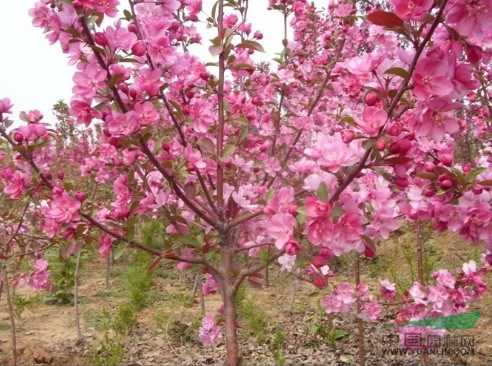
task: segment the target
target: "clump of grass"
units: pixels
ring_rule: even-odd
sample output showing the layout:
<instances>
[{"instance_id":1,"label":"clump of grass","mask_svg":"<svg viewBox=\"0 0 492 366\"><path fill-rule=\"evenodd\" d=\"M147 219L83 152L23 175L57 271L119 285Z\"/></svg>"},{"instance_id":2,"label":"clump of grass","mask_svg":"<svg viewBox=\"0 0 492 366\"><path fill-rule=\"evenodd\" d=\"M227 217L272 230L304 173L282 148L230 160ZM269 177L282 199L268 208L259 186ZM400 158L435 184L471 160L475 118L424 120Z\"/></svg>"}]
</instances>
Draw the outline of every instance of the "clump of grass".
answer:
<instances>
[{"instance_id":1,"label":"clump of grass","mask_svg":"<svg viewBox=\"0 0 492 366\"><path fill-rule=\"evenodd\" d=\"M115 366L120 364L124 354L124 348L121 340L119 339L111 338L107 332L106 332L102 341L98 345L94 346L92 352L87 359L86 362L87 365L102 366Z\"/></svg>"}]
</instances>

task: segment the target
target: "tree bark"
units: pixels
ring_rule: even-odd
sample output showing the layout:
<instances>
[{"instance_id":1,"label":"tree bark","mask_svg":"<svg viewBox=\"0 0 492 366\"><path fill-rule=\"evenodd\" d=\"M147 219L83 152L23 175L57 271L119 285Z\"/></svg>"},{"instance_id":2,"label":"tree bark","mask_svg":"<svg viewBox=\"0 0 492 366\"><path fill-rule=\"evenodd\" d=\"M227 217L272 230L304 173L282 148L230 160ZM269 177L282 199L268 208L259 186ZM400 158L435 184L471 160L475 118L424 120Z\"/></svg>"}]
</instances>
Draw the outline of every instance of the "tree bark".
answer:
<instances>
[{"instance_id":1,"label":"tree bark","mask_svg":"<svg viewBox=\"0 0 492 366\"><path fill-rule=\"evenodd\" d=\"M78 292L79 278L80 262L82 251L83 250L80 250L77 256L76 262L76 266L74 280L74 317L76 329L78 340L82 340L83 336L81 331L80 320L78 302Z\"/></svg>"},{"instance_id":2,"label":"tree bark","mask_svg":"<svg viewBox=\"0 0 492 366\"><path fill-rule=\"evenodd\" d=\"M224 274L222 284L222 294L224 309L225 333L226 348L227 358L226 362L227 366L238 366L240 360L239 353L239 349L237 337L237 321L236 298L236 290L234 286L233 272L232 274L234 253L233 249L228 246L224 246L222 250L222 262Z\"/></svg>"},{"instance_id":3,"label":"tree bark","mask_svg":"<svg viewBox=\"0 0 492 366\"><path fill-rule=\"evenodd\" d=\"M362 305L358 296L357 299L357 316L358 338L358 343L359 347L358 354L358 361L360 366L365 366L366 362L365 346L364 327L363 320L359 316L362 310ZM356 287L358 287L360 283L360 255L356 251L355 270L355 279Z\"/></svg>"}]
</instances>

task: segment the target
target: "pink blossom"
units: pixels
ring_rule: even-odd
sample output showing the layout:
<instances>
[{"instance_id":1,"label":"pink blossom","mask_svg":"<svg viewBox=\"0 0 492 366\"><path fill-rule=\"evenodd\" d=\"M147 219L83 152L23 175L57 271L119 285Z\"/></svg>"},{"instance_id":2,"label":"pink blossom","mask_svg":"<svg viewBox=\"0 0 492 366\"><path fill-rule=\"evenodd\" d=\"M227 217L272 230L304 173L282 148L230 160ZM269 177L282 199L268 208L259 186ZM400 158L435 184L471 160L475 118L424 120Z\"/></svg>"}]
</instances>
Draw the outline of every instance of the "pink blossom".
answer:
<instances>
[{"instance_id":1,"label":"pink blossom","mask_svg":"<svg viewBox=\"0 0 492 366\"><path fill-rule=\"evenodd\" d=\"M100 119L102 116L101 112L91 107L90 103L84 100L73 99L70 104L70 114L76 118L79 124L84 124L88 127L92 120L93 119Z\"/></svg>"},{"instance_id":2,"label":"pink blossom","mask_svg":"<svg viewBox=\"0 0 492 366\"><path fill-rule=\"evenodd\" d=\"M428 286L428 301L434 304L434 306L438 308L439 309L443 307L445 301L448 299L449 295L445 287L441 285L436 285L438 286Z\"/></svg>"},{"instance_id":3,"label":"pink blossom","mask_svg":"<svg viewBox=\"0 0 492 366\"><path fill-rule=\"evenodd\" d=\"M295 265L296 261L296 255L290 255L287 253L279 257L278 262L281 266L281 270L284 271L291 272L293 269Z\"/></svg>"},{"instance_id":4,"label":"pink blossom","mask_svg":"<svg viewBox=\"0 0 492 366\"><path fill-rule=\"evenodd\" d=\"M434 3L433 0L389 0L389 2L394 8L395 13L400 19L405 20L424 20L429 13L429 11Z\"/></svg>"},{"instance_id":5,"label":"pink blossom","mask_svg":"<svg viewBox=\"0 0 492 366\"><path fill-rule=\"evenodd\" d=\"M124 114L122 113L114 112L108 119L108 132L112 135L118 136L119 135L124 135L128 136L137 133L140 129L140 123L138 119L133 111L130 111Z\"/></svg>"},{"instance_id":6,"label":"pink blossom","mask_svg":"<svg viewBox=\"0 0 492 366\"><path fill-rule=\"evenodd\" d=\"M374 52L372 53L367 53L361 56L358 56L348 60L345 62L345 66L352 74L357 75L362 75L367 74L375 70L383 61L386 56L382 53Z\"/></svg>"},{"instance_id":7,"label":"pink blossom","mask_svg":"<svg viewBox=\"0 0 492 366\"><path fill-rule=\"evenodd\" d=\"M116 8L120 1L116 0L102 0L104 1L98 0L74 0L74 3L78 3L81 5L85 6L90 9L94 9L99 11L107 15L112 17L117 15L117 12Z\"/></svg>"},{"instance_id":8,"label":"pink blossom","mask_svg":"<svg viewBox=\"0 0 492 366\"><path fill-rule=\"evenodd\" d=\"M271 238L275 239L275 245L280 251L284 247L287 242L292 238L294 227L296 220L292 215L288 214L275 214L271 219L268 224L267 228L267 232Z\"/></svg>"},{"instance_id":9,"label":"pink blossom","mask_svg":"<svg viewBox=\"0 0 492 366\"><path fill-rule=\"evenodd\" d=\"M308 239L313 245L325 244L329 243L334 238L335 232L333 224L328 217L323 218L308 219L306 224Z\"/></svg>"},{"instance_id":10,"label":"pink blossom","mask_svg":"<svg viewBox=\"0 0 492 366\"><path fill-rule=\"evenodd\" d=\"M414 87L413 92L416 97L421 100L425 100L432 96L444 96L450 94L453 90L453 85L450 79L449 70L449 66L443 61L427 57L419 60L416 67L413 75Z\"/></svg>"},{"instance_id":11,"label":"pink blossom","mask_svg":"<svg viewBox=\"0 0 492 366\"><path fill-rule=\"evenodd\" d=\"M445 98L432 98L426 106L422 108L422 112L420 118L420 122L416 128L416 134L420 136L430 136L437 142L441 141L446 133L453 134L459 130L459 124L453 114L459 105L458 103L454 103Z\"/></svg>"},{"instance_id":12,"label":"pink blossom","mask_svg":"<svg viewBox=\"0 0 492 366\"><path fill-rule=\"evenodd\" d=\"M101 256L101 258L108 258L111 252L112 244L114 240L113 236L107 235L102 235L100 238L98 252Z\"/></svg>"},{"instance_id":13,"label":"pink blossom","mask_svg":"<svg viewBox=\"0 0 492 366\"><path fill-rule=\"evenodd\" d=\"M15 171L9 178L9 184L5 186L4 191L7 195L9 195L11 199L17 199L21 197L26 188L26 179L24 174L23 174L19 171Z\"/></svg>"},{"instance_id":14,"label":"pink blossom","mask_svg":"<svg viewBox=\"0 0 492 366\"><path fill-rule=\"evenodd\" d=\"M141 124L152 124L156 122L159 118L159 114L156 110L151 102L146 102L142 103L136 103L134 107L134 110L140 120Z\"/></svg>"},{"instance_id":15,"label":"pink blossom","mask_svg":"<svg viewBox=\"0 0 492 366\"><path fill-rule=\"evenodd\" d=\"M390 301L394 299L396 296L396 287L394 283L390 283L390 281L388 280L380 280L380 289L379 287L381 297L386 300Z\"/></svg>"},{"instance_id":16,"label":"pink blossom","mask_svg":"<svg viewBox=\"0 0 492 366\"><path fill-rule=\"evenodd\" d=\"M306 212L307 216L310 218L319 218L326 217L330 214L331 210L331 207L329 203L321 201L313 197L308 197L305 202Z\"/></svg>"},{"instance_id":17,"label":"pink blossom","mask_svg":"<svg viewBox=\"0 0 492 366\"><path fill-rule=\"evenodd\" d=\"M363 304L363 308L359 315L360 318L365 321L370 322L376 322L381 320L382 309L380 305L377 301L372 301L370 302L366 302Z\"/></svg>"},{"instance_id":18,"label":"pink blossom","mask_svg":"<svg viewBox=\"0 0 492 366\"><path fill-rule=\"evenodd\" d=\"M163 82L160 80L161 76L161 70L151 70L146 68L144 69L140 69L140 73L139 76L135 77L135 83L133 86L138 93L146 93L150 96L154 96L158 95L160 91L160 87L162 86Z\"/></svg>"},{"instance_id":19,"label":"pink blossom","mask_svg":"<svg viewBox=\"0 0 492 366\"><path fill-rule=\"evenodd\" d=\"M456 281L452 274L447 270L437 270L439 271L433 273L433 278L441 285L450 289L454 289Z\"/></svg>"},{"instance_id":20,"label":"pink blossom","mask_svg":"<svg viewBox=\"0 0 492 366\"><path fill-rule=\"evenodd\" d=\"M205 295L213 294L217 292L218 288L218 286L216 282L211 275L207 273L204 277L205 277L205 281L202 285L202 293Z\"/></svg>"},{"instance_id":21,"label":"pink blossom","mask_svg":"<svg viewBox=\"0 0 492 366\"><path fill-rule=\"evenodd\" d=\"M446 21L454 25L457 32L464 36L469 36L481 40L484 35L486 34L490 35L490 15L492 12L492 2L488 0L454 0L450 2L448 10Z\"/></svg>"},{"instance_id":22,"label":"pink blossom","mask_svg":"<svg viewBox=\"0 0 492 366\"><path fill-rule=\"evenodd\" d=\"M423 287L420 283L416 282L414 282L414 283L411 288L410 287L409 293L413 298L416 304L424 304L424 306L427 302L425 301L426 295L426 294Z\"/></svg>"},{"instance_id":23,"label":"pink blossom","mask_svg":"<svg viewBox=\"0 0 492 366\"><path fill-rule=\"evenodd\" d=\"M58 223L68 223L72 221L77 220L80 218L78 211L81 207L81 203L73 198L67 193L63 191L62 195L55 197L51 204L50 208L47 212L47 217L52 219Z\"/></svg>"},{"instance_id":24,"label":"pink blossom","mask_svg":"<svg viewBox=\"0 0 492 366\"><path fill-rule=\"evenodd\" d=\"M106 84L106 71L102 70L97 66L93 64L88 64L84 70L75 73L73 77L73 81L77 85L73 87L73 92L77 95L81 97L86 99L90 99L96 96L98 88L103 88Z\"/></svg>"},{"instance_id":25,"label":"pink blossom","mask_svg":"<svg viewBox=\"0 0 492 366\"><path fill-rule=\"evenodd\" d=\"M471 261L464 263L462 269L465 275L470 275L476 272L477 270L476 262L472 260Z\"/></svg>"},{"instance_id":26,"label":"pink blossom","mask_svg":"<svg viewBox=\"0 0 492 366\"><path fill-rule=\"evenodd\" d=\"M46 126L43 124L38 123L34 124L30 124L26 126L22 126L16 129L14 133L14 140L15 138L15 133L20 134L20 135L24 141L34 141L42 137L46 136L47 132Z\"/></svg>"},{"instance_id":27,"label":"pink blossom","mask_svg":"<svg viewBox=\"0 0 492 366\"><path fill-rule=\"evenodd\" d=\"M272 197L264 209L264 213L270 215L277 213L291 213L295 212L296 206L293 204L294 200L294 189L291 187L282 187L279 192Z\"/></svg>"},{"instance_id":28,"label":"pink blossom","mask_svg":"<svg viewBox=\"0 0 492 366\"><path fill-rule=\"evenodd\" d=\"M366 107L363 113L363 120L357 120L358 125L368 136L373 137L377 136L379 132L380 127L382 127L388 118L387 113L383 110L373 107Z\"/></svg>"},{"instance_id":29,"label":"pink blossom","mask_svg":"<svg viewBox=\"0 0 492 366\"><path fill-rule=\"evenodd\" d=\"M0 116L3 114L8 114L12 113L11 111L12 105L10 99L6 98L2 99L0 99Z\"/></svg>"},{"instance_id":30,"label":"pink blossom","mask_svg":"<svg viewBox=\"0 0 492 366\"><path fill-rule=\"evenodd\" d=\"M201 326L199 329L199 338L201 342L204 347L216 346L220 341L222 337L221 327L215 323L215 319L213 315L206 315L202 320Z\"/></svg>"}]
</instances>

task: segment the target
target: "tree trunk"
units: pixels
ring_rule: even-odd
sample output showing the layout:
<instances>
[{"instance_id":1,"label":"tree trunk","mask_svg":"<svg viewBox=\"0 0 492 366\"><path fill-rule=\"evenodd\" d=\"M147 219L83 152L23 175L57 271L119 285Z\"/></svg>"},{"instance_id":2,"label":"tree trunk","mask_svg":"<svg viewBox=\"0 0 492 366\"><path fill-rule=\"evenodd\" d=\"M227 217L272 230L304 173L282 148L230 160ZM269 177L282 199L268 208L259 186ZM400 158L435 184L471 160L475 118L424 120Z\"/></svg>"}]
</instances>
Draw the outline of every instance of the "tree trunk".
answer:
<instances>
[{"instance_id":1,"label":"tree trunk","mask_svg":"<svg viewBox=\"0 0 492 366\"><path fill-rule=\"evenodd\" d=\"M233 272L232 274L234 252L229 246L224 246L222 252L222 262L224 274L222 284L222 294L224 309L225 331L225 336L227 357L226 364L228 366L238 366L240 360L239 353L239 349L237 337L237 322L236 299L236 292L234 285Z\"/></svg>"},{"instance_id":2,"label":"tree trunk","mask_svg":"<svg viewBox=\"0 0 492 366\"><path fill-rule=\"evenodd\" d=\"M79 276L80 262L82 251L83 250L80 250L77 256L75 273L74 280L74 317L76 329L78 340L82 340L83 336L81 331L80 320L78 302L78 294Z\"/></svg>"},{"instance_id":3,"label":"tree trunk","mask_svg":"<svg viewBox=\"0 0 492 366\"><path fill-rule=\"evenodd\" d=\"M13 366L17 366L17 346L16 329L16 325L14 315L14 311L9 289L8 278L6 267L6 264L2 270L2 281L5 288L6 297L8 308L9 314L9 318L11 325L11 334L12 350Z\"/></svg>"},{"instance_id":4,"label":"tree trunk","mask_svg":"<svg viewBox=\"0 0 492 366\"><path fill-rule=\"evenodd\" d=\"M363 320L359 316L362 310L362 306L361 301L357 295L357 317L358 339L358 343L359 347L358 354L358 362L359 366L365 366L366 362L365 343L364 327ZM358 252L356 252L355 269L355 281L357 288L360 284L360 256Z\"/></svg>"}]
</instances>

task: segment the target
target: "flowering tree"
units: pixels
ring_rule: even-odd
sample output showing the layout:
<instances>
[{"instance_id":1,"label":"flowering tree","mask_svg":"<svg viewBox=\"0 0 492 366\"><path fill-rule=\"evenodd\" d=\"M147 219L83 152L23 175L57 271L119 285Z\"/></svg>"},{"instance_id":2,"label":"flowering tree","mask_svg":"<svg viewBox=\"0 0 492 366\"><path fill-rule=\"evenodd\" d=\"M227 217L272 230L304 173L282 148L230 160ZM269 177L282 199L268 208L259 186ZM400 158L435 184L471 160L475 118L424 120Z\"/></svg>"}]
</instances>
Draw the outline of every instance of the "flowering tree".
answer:
<instances>
[{"instance_id":1,"label":"flowering tree","mask_svg":"<svg viewBox=\"0 0 492 366\"><path fill-rule=\"evenodd\" d=\"M30 11L35 26L42 27L51 43L58 43L76 68L70 114L81 127L99 126L96 141L70 160L81 176L112 186L112 197L92 197L53 172L67 167L54 167L57 131L50 131L37 111L22 115L26 124L9 131L10 100L0 101L1 136L16 152L12 159L2 157L4 193L13 201L29 195L32 207L38 214L33 224L48 236L89 244L98 234L100 255L107 256L112 246L122 243L155 255L154 267L163 259L176 261L181 270L193 265L206 271L205 292L221 291L228 365L239 364L235 295L244 279L257 286L263 269L276 261L287 271L323 287L333 274L328 265L331 258L355 251L369 257L376 255L375 239L386 238L405 221L432 220L438 230L450 230L492 250L490 130L490 65L492 38L488 24L492 3L486 0L419 1L393 0L387 3L339 2L322 11L304 0L269 0L269 10L282 13L285 25L283 47L275 65L253 61L256 53L264 51L260 43L263 35L248 22L248 0L217 1L210 9L203 9L201 0L130 1L126 7L113 0L42 0ZM483 271L470 263L461 274L436 272L437 286L413 285L401 314L402 318L465 312L468 301L478 299L485 289L480 277L492 259L485 255ZM355 290L345 283L322 301L328 312L346 312L355 303L361 320L378 321L382 312L378 302L360 282ZM140 244L134 229L144 220L164 221L169 239L158 249ZM188 52L202 41L199 30L203 23L217 30L209 49L216 62L205 63ZM466 164L452 158L455 142L465 135L474 137L482 146ZM212 316L205 317L199 335L205 345L212 345L221 338L221 329ZM381 300L394 298L394 286L383 279ZM294 37L288 40L289 23Z\"/></svg>"}]
</instances>

